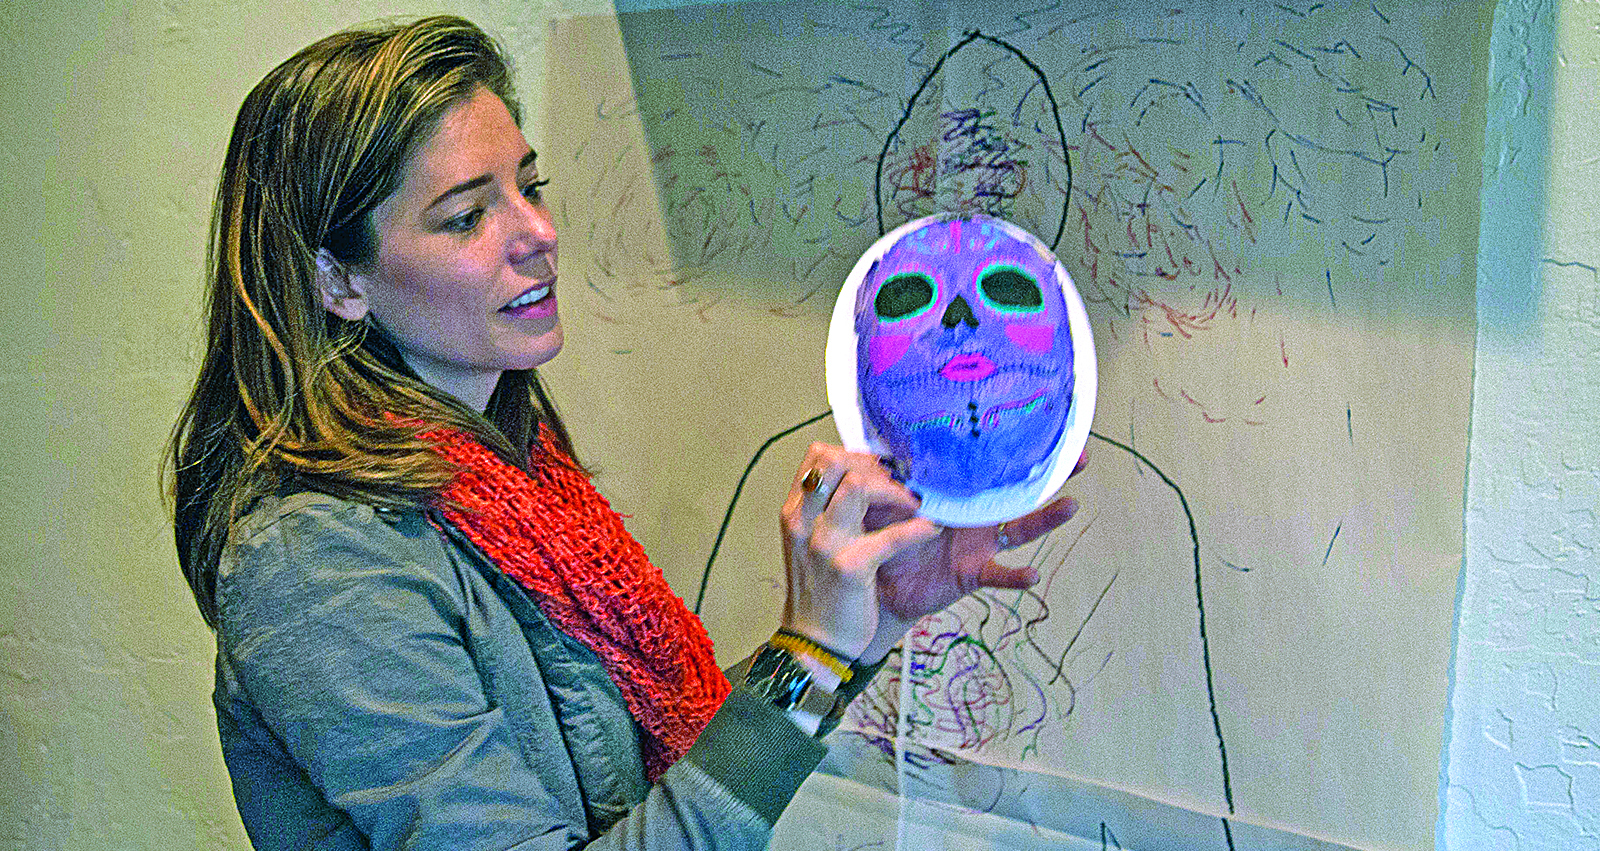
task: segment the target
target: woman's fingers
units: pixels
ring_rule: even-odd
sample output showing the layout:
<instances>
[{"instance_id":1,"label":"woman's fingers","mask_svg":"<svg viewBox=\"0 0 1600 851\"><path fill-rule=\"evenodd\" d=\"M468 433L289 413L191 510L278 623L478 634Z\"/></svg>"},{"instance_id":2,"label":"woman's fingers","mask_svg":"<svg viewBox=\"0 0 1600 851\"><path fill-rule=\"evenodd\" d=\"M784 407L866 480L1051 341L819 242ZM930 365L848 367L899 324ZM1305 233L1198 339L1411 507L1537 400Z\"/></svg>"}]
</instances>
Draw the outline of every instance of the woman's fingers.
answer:
<instances>
[{"instance_id":1,"label":"woman's fingers","mask_svg":"<svg viewBox=\"0 0 1600 851\"><path fill-rule=\"evenodd\" d=\"M889 616L888 633L899 623L937 610L979 587L1022 589L1038 582L1038 571L1031 566L1013 567L993 562L996 552L1035 541L1070 520L1079 505L1067 496L999 527L948 530L916 514L921 502L873 456L848 452L840 447L813 443L795 475L783 514L789 581L784 623L842 651L856 652L878 640L879 617ZM1086 465L1086 454L1079 457L1074 475Z\"/></svg>"},{"instance_id":2,"label":"woman's fingers","mask_svg":"<svg viewBox=\"0 0 1600 851\"><path fill-rule=\"evenodd\" d=\"M874 532L864 535L856 542L851 556L864 565L870 565L875 569L900 552L928 542L938 537L945 529L924 517L913 517L909 519L889 524Z\"/></svg>"},{"instance_id":3,"label":"woman's fingers","mask_svg":"<svg viewBox=\"0 0 1600 851\"><path fill-rule=\"evenodd\" d=\"M1078 502L1070 496L1059 499L1023 517L1000 524L995 529L995 547L998 552L1024 545L1038 539L1071 519L1078 509ZM1080 455L1069 478L1078 475L1088 464L1088 452L1086 448Z\"/></svg>"},{"instance_id":4,"label":"woman's fingers","mask_svg":"<svg viewBox=\"0 0 1600 851\"><path fill-rule=\"evenodd\" d=\"M1030 587L1038 581L1039 575L1036 567L1029 565L1018 567L1010 567L990 561L981 568L977 578L976 587L1009 589L1021 589Z\"/></svg>"},{"instance_id":5,"label":"woman's fingers","mask_svg":"<svg viewBox=\"0 0 1600 851\"><path fill-rule=\"evenodd\" d=\"M1015 548L1034 541L1070 520L1078 510L1078 502L1073 498L1067 495L1029 514L996 527L996 550Z\"/></svg>"},{"instance_id":6,"label":"woman's fingers","mask_svg":"<svg viewBox=\"0 0 1600 851\"><path fill-rule=\"evenodd\" d=\"M937 527L927 521L903 527L902 523L913 517L920 502L904 485L894 480L876 456L849 452L840 447L813 443L796 473L782 512L786 546L807 560L818 559L833 563L833 569L862 583L877 565L903 548L937 534Z\"/></svg>"},{"instance_id":7,"label":"woman's fingers","mask_svg":"<svg viewBox=\"0 0 1600 851\"><path fill-rule=\"evenodd\" d=\"M792 538L808 538L810 527L828 504L845 472L849 469L848 454L842 448L820 443L813 443L795 474L791 489L782 509L782 514L787 534Z\"/></svg>"},{"instance_id":8,"label":"woman's fingers","mask_svg":"<svg viewBox=\"0 0 1600 851\"><path fill-rule=\"evenodd\" d=\"M856 481L894 481L877 456L850 452L841 447L813 442L795 474L785 510L804 526L809 526L832 502L846 474L853 472L857 474ZM907 499L899 498L896 503L905 504ZM910 497L899 485L903 497ZM915 500L911 497L911 505L914 512Z\"/></svg>"},{"instance_id":9,"label":"woman's fingers","mask_svg":"<svg viewBox=\"0 0 1600 851\"><path fill-rule=\"evenodd\" d=\"M877 570L883 560L911 543L937 534L931 523L906 521L870 531L865 524L870 513L912 516L919 501L890 477L874 456L851 453L839 448L814 443L797 473L783 511L788 582L783 625L848 655L857 656L876 634L879 606L876 588Z\"/></svg>"},{"instance_id":10,"label":"woman's fingers","mask_svg":"<svg viewBox=\"0 0 1600 851\"><path fill-rule=\"evenodd\" d=\"M867 532L864 526L868 511L874 509L912 513L919 502L904 486L890 478L875 465L848 470L842 477L836 492L817 520L812 540L824 549L838 553L851 563L840 566L850 568L869 563L874 568L899 546L880 556L880 552L894 544L902 535L937 534L937 527L927 522L912 525L909 531L900 528L910 521L894 524L874 532ZM934 532L928 533L924 526L933 527ZM897 530L884 536L889 529Z\"/></svg>"}]
</instances>

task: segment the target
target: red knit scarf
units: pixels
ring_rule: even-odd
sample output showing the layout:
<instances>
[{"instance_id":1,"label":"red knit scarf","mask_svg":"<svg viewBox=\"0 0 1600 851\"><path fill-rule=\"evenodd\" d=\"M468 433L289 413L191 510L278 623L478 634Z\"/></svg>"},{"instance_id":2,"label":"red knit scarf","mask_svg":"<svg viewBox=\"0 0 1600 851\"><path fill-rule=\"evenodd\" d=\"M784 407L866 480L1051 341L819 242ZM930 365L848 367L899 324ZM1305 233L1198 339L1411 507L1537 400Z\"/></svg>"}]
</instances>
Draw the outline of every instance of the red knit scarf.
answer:
<instances>
[{"instance_id":1,"label":"red knit scarf","mask_svg":"<svg viewBox=\"0 0 1600 851\"><path fill-rule=\"evenodd\" d=\"M541 433L544 458L536 461L531 475L509 464L467 434L438 429L423 436L439 443L439 451L459 468L454 482L441 493L439 510L504 572L524 587L555 626L593 650L621 692L633 717L645 731L643 752L647 778L653 782L692 745L730 691L730 684L715 662L711 642L701 622L671 590L663 576L624 527L622 519L554 443L548 430Z\"/></svg>"}]
</instances>

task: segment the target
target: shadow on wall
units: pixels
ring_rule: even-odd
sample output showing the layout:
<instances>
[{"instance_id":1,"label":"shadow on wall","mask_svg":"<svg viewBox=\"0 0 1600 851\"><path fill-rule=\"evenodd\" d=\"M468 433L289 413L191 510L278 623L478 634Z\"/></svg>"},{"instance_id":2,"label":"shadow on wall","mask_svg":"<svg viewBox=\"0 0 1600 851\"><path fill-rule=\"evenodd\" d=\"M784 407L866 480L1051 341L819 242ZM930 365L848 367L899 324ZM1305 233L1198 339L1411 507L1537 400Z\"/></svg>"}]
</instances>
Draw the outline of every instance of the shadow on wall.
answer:
<instances>
[{"instance_id":1,"label":"shadow on wall","mask_svg":"<svg viewBox=\"0 0 1600 851\"><path fill-rule=\"evenodd\" d=\"M1536 326L1543 295L1545 265L1578 266L1600 276L1594 267L1572 259L1547 257L1544 231L1551 163L1548 159L1555 35L1560 5L1534 0L1514 0L1497 4L1495 27L1505 35L1495 37L1487 81L1489 111L1485 123L1481 218L1483 224L1478 247L1478 323L1488 334L1511 337ZM1536 21L1547 18L1545 25L1529 26L1520 22Z\"/></svg>"}]
</instances>

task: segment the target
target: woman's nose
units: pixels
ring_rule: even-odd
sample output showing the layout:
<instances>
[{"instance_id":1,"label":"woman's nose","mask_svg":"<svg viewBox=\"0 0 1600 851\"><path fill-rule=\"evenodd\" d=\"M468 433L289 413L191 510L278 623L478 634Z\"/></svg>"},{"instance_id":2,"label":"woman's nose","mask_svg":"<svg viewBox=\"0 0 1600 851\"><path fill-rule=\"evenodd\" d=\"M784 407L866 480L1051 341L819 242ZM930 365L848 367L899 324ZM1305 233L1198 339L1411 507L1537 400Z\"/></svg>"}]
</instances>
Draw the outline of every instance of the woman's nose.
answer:
<instances>
[{"instance_id":1,"label":"woman's nose","mask_svg":"<svg viewBox=\"0 0 1600 851\"><path fill-rule=\"evenodd\" d=\"M522 198L519 202L518 207L521 217L520 225L512 244L512 262L521 262L537 254L554 252L557 244L557 234L549 211L542 202L535 202Z\"/></svg>"}]
</instances>

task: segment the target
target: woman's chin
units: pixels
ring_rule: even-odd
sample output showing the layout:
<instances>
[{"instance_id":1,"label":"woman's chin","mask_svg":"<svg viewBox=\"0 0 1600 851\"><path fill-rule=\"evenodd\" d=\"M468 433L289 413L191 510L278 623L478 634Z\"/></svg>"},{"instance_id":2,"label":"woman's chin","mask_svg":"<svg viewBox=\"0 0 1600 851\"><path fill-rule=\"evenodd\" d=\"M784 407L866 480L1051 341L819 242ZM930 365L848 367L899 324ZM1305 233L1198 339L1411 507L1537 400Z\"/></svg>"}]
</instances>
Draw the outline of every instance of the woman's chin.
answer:
<instances>
[{"instance_id":1,"label":"woman's chin","mask_svg":"<svg viewBox=\"0 0 1600 851\"><path fill-rule=\"evenodd\" d=\"M564 344L564 332L558 323L555 327L529 341L524 350L516 360L517 364L513 369L534 369L549 363L561 352Z\"/></svg>"}]
</instances>

